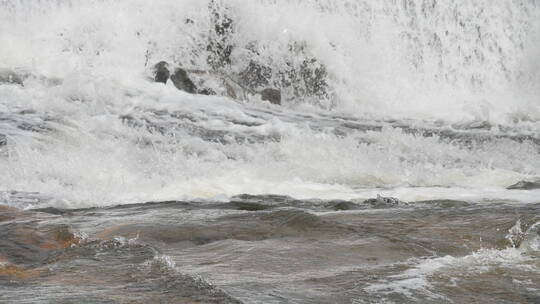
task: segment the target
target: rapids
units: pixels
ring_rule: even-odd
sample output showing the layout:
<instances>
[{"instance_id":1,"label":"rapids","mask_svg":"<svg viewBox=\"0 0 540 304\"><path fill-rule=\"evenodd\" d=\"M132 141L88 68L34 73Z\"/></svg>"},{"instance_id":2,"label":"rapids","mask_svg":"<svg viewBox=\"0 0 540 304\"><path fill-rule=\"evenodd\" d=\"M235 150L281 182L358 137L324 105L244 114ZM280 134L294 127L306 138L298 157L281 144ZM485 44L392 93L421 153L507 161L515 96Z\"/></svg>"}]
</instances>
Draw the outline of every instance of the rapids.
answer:
<instances>
[{"instance_id":1,"label":"rapids","mask_svg":"<svg viewBox=\"0 0 540 304\"><path fill-rule=\"evenodd\" d=\"M536 303L540 300L539 227L540 165L540 2L533 0L221 0L0 0L0 300L9 303L348 303L464 303ZM164 84L153 81L153 66L161 60L186 70L196 84L217 95L189 94L177 89L171 80ZM281 106L264 102L258 92L267 86L281 90Z\"/></svg>"}]
</instances>

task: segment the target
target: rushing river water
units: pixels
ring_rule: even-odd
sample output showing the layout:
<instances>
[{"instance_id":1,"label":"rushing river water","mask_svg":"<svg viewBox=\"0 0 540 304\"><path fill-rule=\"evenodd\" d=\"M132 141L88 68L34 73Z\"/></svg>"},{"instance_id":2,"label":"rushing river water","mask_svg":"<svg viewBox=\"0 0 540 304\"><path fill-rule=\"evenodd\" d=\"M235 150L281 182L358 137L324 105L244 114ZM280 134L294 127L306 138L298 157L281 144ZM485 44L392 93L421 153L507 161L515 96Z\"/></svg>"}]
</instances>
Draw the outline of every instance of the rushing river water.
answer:
<instances>
[{"instance_id":1,"label":"rushing river water","mask_svg":"<svg viewBox=\"0 0 540 304\"><path fill-rule=\"evenodd\" d=\"M131 0L0 0L0 293L0 303L540 303L540 2L533 0L474 1L440 0L231 0L227 1L173 0L153 1ZM155 64L162 61L185 70L197 88L195 95L181 91L173 77L163 83L155 82ZM281 106L261 100L265 88L280 89Z\"/></svg>"}]
</instances>

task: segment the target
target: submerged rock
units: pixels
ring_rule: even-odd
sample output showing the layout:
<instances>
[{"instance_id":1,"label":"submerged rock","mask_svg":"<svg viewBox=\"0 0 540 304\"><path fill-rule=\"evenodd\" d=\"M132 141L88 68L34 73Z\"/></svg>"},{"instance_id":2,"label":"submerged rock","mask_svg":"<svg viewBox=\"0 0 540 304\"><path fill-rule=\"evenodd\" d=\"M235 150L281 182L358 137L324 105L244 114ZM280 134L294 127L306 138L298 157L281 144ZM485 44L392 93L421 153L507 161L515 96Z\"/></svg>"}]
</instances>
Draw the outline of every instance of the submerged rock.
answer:
<instances>
[{"instance_id":1,"label":"submerged rock","mask_svg":"<svg viewBox=\"0 0 540 304\"><path fill-rule=\"evenodd\" d=\"M0 204L0 222L6 221L8 220L12 220L18 217L21 218L25 217L28 215L24 211L11 207L3 205Z\"/></svg>"},{"instance_id":2,"label":"submerged rock","mask_svg":"<svg viewBox=\"0 0 540 304\"><path fill-rule=\"evenodd\" d=\"M168 63L164 61L161 61L155 65L154 68L154 78L155 82L157 82L166 83L170 76L170 73L168 69Z\"/></svg>"},{"instance_id":3,"label":"submerged rock","mask_svg":"<svg viewBox=\"0 0 540 304\"><path fill-rule=\"evenodd\" d=\"M261 211L266 210L272 208L272 206L267 206L265 205L252 202L250 202L233 201L229 204L238 210L251 211Z\"/></svg>"},{"instance_id":4,"label":"submerged rock","mask_svg":"<svg viewBox=\"0 0 540 304\"><path fill-rule=\"evenodd\" d=\"M23 82L27 75L23 75L9 69L0 69L0 84L4 83L9 84L14 84L23 85Z\"/></svg>"},{"instance_id":5,"label":"submerged rock","mask_svg":"<svg viewBox=\"0 0 540 304\"><path fill-rule=\"evenodd\" d=\"M540 189L540 179L532 181L521 181L506 188L509 190L529 190Z\"/></svg>"},{"instance_id":6,"label":"submerged rock","mask_svg":"<svg viewBox=\"0 0 540 304\"><path fill-rule=\"evenodd\" d=\"M0 254L7 262L23 266L44 264L54 257L56 250L65 249L80 243L80 238L73 233L68 225L60 224L45 224L38 222L42 219L37 214L8 207L0 206L0 249Z\"/></svg>"},{"instance_id":7,"label":"submerged rock","mask_svg":"<svg viewBox=\"0 0 540 304\"><path fill-rule=\"evenodd\" d=\"M348 201L332 201L327 204L327 207L332 209L338 211L355 210L360 209L358 205L352 202Z\"/></svg>"},{"instance_id":8,"label":"submerged rock","mask_svg":"<svg viewBox=\"0 0 540 304\"><path fill-rule=\"evenodd\" d=\"M200 90L199 89L198 94L210 96L208 95L217 95L215 91L210 88L204 88Z\"/></svg>"},{"instance_id":9,"label":"submerged rock","mask_svg":"<svg viewBox=\"0 0 540 304\"><path fill-rule=\"evenodd\" d=\"M264 101L268 101L273 104L277 105L281 105L281 91L277 89L267 88L268 89L264 89L261 93L261 99Z\"/></svg>"},{"instance_id":10,"label":"submerged rock","mask_svg":"<svg viewBox=\"0 0 540 304\"><path fill-rule=\"evenodd\" d=\"M391 207L401 205L408 205L408 204L396 198L390 197L384 197L380 195L377 195L377 198L369 199L364 201L364 204L369 204L373 206L374 207Z\"/></svg>"},{"instance_id":11,"label":"submerged rock","mask_svg":"<svg viewBox=\"0 0 540 304\"><path fill-rule=\"evenodd\" d=\"M318 236L339 233L354 233L358 231L353 227L332 221L328 221L317 215L299 210L285 210L267 211L267 207L259 204L246 204L242 203L235 206L240 210L252 211L251 212L224 216L210 222L188 223L177 225L156 224L151 226L138 224L127 224L112 226L98 233L95 237L106 240L117 237L136 238L145 242L154 242L175 243L188 241L198 245L202 245L218 241L229 239L247 241L257 241L276 238L306 236Z\"/></svg>"},{"instance_id":12,"label":"submerged rock","mask_svg":"<svg viewBox=\"0 0 540 304\"><path fill-rule=\"evenodd\" d=\"M193 94L197 93L197 89L195 85L191 79L189 77L184 69L180 68L176 68L174 74L170 76L170 78L173 82L174 86L180 90Z\"/></svg>"},{"instance_id":13,"label":"submerged rock","mask_svg":"<svg viewBox=\"0 0 540 304\"><path fill-rule=\"evenodd\" d=\"M488 121L474 121L470 122L456 124L451 125L454 129L463 130L489 130L493 127L492 126Z\"/></svg>"}]
</instances>

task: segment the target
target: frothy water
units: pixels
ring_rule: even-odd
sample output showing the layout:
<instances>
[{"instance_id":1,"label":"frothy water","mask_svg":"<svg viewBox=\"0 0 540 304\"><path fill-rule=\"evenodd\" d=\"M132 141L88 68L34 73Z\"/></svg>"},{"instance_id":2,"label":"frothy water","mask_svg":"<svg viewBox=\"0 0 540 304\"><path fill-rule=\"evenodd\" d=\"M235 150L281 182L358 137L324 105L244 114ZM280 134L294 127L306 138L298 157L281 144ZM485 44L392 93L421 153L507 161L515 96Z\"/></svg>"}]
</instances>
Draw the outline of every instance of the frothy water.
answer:
<instances>
[{"instance_id":1,"label":"frothy water","mask_svg":"<svg viewBox=\"0 0 540 304\"><path fill-rule=\"evenodd\" d=\"M262 194L269 193L308 196L311 188L315 197L327 192L352 192L359 187L430 186L455 187L503 187L522 179L538 176L539 71L535 59L540 47L537 33L540 8L535 1L507 1L502 4L477 2L462 6L454 2L420 1L318 1L256 2L232 1L217 5L235 21L231 71L240 70L252 59L277 69L284 64L297 65L307 58L316 58L328 69L328 94L319 98L285 95L284 109L270 108L249 97L242 105L224 98L187 96L169 86L148 83L144 76L151 64L163 59L189 68L208 69L206 45L212 16L205 1L165 1L150 4L143 1L11 1L2 3L2 66L39 76L27 79L23 86L1 85L2 129L10 144L3 148L2 183L4 190L35 191L63 199L101 204L112 201L228 196L243 193ZM446 131L481 126L486 138L468 145L451 138L421 135L423 128ZM530 136L518 142L495 137L509 134ZM375 133L362 127L362 121L369 127L376 126ZM301 50L290 50L290 45L301 45ZM402 130L403 125L413 129L413 134ZM250 51L256 42L256 52Z\"/></svg>"},{"instance_id":2,"label":"frothy water","mask_svg":"<svg viewBox=\"0 0 540 304\"><path fill-rule=\"evenodd\" d=\"M540 47L539 6L534 0L506 1L496 4L486 1L465 4L452 1L279 1L228 1L218 6L235 21L233 68L239 69L253 59L275 67L290 61L293 65L313 55L326 65L334 93L326 105L361 116L372 115L377 117L441 119L452 121L484 120L496 123L533 122L538 119L538 77L540 71L536 60ZM212 16L205 1L163 1L151 4L141 1L21 1L4 2L2 9L3 64L9 67L24 67L45 75L78 79L79 74L91 74L92 81L83 81L89 89L96 85L96 78L129 78L143 72L146 64L164 60L176 62L188 68L203 69L207 68L206 47ZM296 50L290 51L290 43L297 45ZM249 52L256 41L256 52ZM295 104L303 100L286 100Z\"/></svg>"},{"instance_id":3,"label":"frothy water","mask_svg":"<svg viewBox=\"0 0 540 304\"><path fill-rule=\"evenodd\" d=\"M150 1L134 0L0 0L0 229L0 301L121 303L137 296L148 301L222 303L389 303L422 302L537 303L539 258L540 129L540 3L534 0L464 1L416 0L230 0L224 1L176 0ZM178 90L171 79L166 84L153 82L153 66L160 61L185 69L196 85L217 95L191 94ZM278 88L282 94L281 106L263 101L259 92L264 88Z\"/></svg>"}]
</instances>

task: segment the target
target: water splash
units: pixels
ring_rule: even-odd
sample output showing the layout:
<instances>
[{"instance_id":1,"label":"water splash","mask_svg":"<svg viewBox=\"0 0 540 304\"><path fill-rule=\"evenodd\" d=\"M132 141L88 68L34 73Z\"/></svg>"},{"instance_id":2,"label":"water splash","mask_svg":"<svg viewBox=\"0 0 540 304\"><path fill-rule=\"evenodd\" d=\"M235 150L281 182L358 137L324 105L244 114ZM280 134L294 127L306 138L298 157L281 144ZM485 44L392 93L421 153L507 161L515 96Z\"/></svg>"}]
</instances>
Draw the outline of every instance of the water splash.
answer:
<instances>
[{"instance_id":1,"label":"water splash","mask_svg":"<svg viewBox=\"0 0 540 304\"><path fill-rule=\"evenodd\" d=\"M326 67L331 93L328 102L318 103L338 110L353 111L359 116L372 115L399 118L407 117L453 120L485 120L498 123L537 120L540 116L538 101L538 68L535 59L540 47L535 31L540 15L540 7L536 1L526 0L501 2L477 1L465 4L454 1L418 0L394 1L350 1L344 0L322 1L236 1L219 2L218 9L234 21L234 31L227 38L232 47L230 71L241 71L252 59L272 69L271 81L275 82L287 64L298 70L304 61L315 58ZM146 65L166 59L189 68L208 69L208 42L218 38L212 36L212 13L206 1L165 1L150 5L143 1L18 1L2 2L0 14L5 22L2 26L2 63L8 66L27 66L45 74L66 76L75 71L92 70L94 75L104 77L125 77L144 70ZM288 104L317 101L289 93Z\"/></svg>"}]
</instances>

